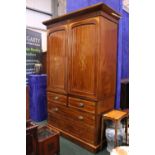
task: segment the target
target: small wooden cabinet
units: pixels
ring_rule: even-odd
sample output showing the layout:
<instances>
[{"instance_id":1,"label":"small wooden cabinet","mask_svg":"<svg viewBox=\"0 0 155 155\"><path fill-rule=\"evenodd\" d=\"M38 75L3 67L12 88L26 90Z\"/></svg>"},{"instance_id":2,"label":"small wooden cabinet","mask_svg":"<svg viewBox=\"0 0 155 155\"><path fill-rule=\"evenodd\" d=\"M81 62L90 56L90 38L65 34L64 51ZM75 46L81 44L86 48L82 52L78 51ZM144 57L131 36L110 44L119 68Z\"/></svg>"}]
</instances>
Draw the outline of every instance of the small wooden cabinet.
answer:
<instances>
[{"instance_id":1,"label":"small wooden cabinet","mask_svg":"<svg viewBox=\"0 0 155 155\"><path fill-rule=\"evenodd\" d=\"M52 129L47 126L44 126L38 129L38 155L59 155L60 151L59 137L59 133L56 131Z\"/></svg>"},{"instance_id":2,"label":"small wooden cabinet","mask_svg":"<svg viewBox=\"0 0 155 155\"><path fill-rule=\"evenodd\" d=\"M120 15L104 4L98 4L78 11L43 22L48 27L48 40L47 63L48 85L47 89L48 109L48 121L49 125L57 129L65 136L83 146L91 151L96 152L99 148L101 144L100 134L101 128L101 118L102 114L114 108L116 79L117 49L117 36L118 22Z\"/></svg>"},{"instance_id":3,"label":"small wooden cabinet","mask_svg":"<svg viewBox=\"0 0 155 155\"><path fill-rule=\"evenodd\" d=\"M38 125L36 125L31 122L31 120L27 120L26 123L26 155L37 155L38 153L38 140L37 131Z\"/></svg>"}]
</instances>

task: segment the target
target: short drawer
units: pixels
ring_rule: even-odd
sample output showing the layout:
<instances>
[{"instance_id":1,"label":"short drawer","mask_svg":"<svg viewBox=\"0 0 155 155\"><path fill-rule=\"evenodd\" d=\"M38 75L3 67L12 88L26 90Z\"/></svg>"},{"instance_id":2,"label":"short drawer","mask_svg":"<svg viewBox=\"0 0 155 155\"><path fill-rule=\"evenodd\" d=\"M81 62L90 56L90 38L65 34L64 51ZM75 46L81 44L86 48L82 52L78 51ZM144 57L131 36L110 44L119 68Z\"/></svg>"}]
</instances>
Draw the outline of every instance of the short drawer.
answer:
<instances>
[{"instance_id":1,"label":"short drawer","mask_svg":"<svg viewBox=\"0 0 155 155\"><path fill-rule=\"evenodd\" d=\"M48 113L51 113L61 115L65 115L65 111L67 110L65 110L66 108L67 107L59 104L56 104L52 102L49 102L48 100ZM65 108L65 109L63 108L64 106Z\"/></svg>"},{"instance_id":2,"label":"short drawer","mask_svg":"<svg viewBox=\"0 0 155 155\"><path fill-rule=\"evenodd\" d=\"M48 92L47 95L47 100L53 102L59 103L65 105L67 104L67 96L54 93Z\"/></svg>"},{"instance_id":3,"label":"short drawer","mask_svg":"<svg viewBox=\"0 0 155 155\"><path fill-rule=\"evenodd\" d=\"M71 107L79 109L83 111L90 112L88 113L93 113L94 115L95 111L95 102L88 101L80 99L69 97L69 102L68 106Z\"/></svg>"}]
</instances>

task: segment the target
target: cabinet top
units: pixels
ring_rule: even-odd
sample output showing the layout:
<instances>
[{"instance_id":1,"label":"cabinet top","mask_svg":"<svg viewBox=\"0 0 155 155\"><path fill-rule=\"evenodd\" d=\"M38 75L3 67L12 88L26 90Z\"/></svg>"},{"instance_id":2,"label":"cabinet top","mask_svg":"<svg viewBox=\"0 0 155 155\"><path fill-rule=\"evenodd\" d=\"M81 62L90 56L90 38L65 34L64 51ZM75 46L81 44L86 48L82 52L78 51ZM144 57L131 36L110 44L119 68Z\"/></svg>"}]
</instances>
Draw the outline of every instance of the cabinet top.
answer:
<instances>
[{"instance_id":1,"label":"cabinet top","mask_svg":"<svg viewBox=\"0 0 155 155\"><path fill-rule=\"evenodd\" d=\"M109 15L117 20L121 19L120 18L120 14L119 14L111 8L103 3L98 3L98 4L87 7L84 8L70 13L54 18L43 22L44 25L49 26L51 24L57 23L57 22L69 19L74 18L78 16L93 12L100 11L102 11Z\"/></svg>"}]
</instances>

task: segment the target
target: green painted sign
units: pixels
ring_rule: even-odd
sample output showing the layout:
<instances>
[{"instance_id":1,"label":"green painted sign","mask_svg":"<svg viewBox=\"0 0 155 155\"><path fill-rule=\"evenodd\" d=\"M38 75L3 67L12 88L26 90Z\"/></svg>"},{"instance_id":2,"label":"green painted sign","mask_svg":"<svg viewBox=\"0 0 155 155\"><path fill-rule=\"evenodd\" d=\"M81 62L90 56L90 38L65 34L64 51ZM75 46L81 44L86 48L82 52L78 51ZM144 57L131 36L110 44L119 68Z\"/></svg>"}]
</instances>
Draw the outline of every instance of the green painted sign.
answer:
<instances>
[{"instance_id":1,"label":"green painted sign","mask_svg":"<svg viewBox=\"0 0 155 155\"><path fill-rule=\"evenodd\" d=\"M29 75L34 73L34 65L39 62L41 61L41 59L42 46L41 42L42 42L41 37L41 33L35 31L29 30L31 29L26 29L26 79L27 77L26 81L28 84L28 75Z\"/></svg>"}]
</instances>

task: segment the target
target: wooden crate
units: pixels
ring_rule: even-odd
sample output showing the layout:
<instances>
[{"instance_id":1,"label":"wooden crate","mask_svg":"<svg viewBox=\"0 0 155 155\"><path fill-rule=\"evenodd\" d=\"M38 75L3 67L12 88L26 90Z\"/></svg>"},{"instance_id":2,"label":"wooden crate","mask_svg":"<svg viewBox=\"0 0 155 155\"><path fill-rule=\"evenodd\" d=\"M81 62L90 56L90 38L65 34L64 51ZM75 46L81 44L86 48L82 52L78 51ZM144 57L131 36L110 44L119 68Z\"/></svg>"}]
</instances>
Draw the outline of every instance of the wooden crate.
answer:
<instances>
[{"instance_id":1,"label":"wooden crate","mask_svg":"<svg viewBox=\"0 0 155 155\"><path fill-rule=\"evenodd\" d=\"M27 120L26 123L26 155L37 155L38 147L38 140L37 131L38 125L33 124L31 121L32 120Z\"/></svg>"},{"instance_id":2,"label":"wooden crate","mask_svg":"<svg viewBox=\"0 0 155 155\"><path fill-rule=\"evenodd\" d=\"M45 126L38 129L38 147L39 155L58 155L60 151L59 136L59 132L48 127L49 126Z\"/></svg>"}]
</instances>

